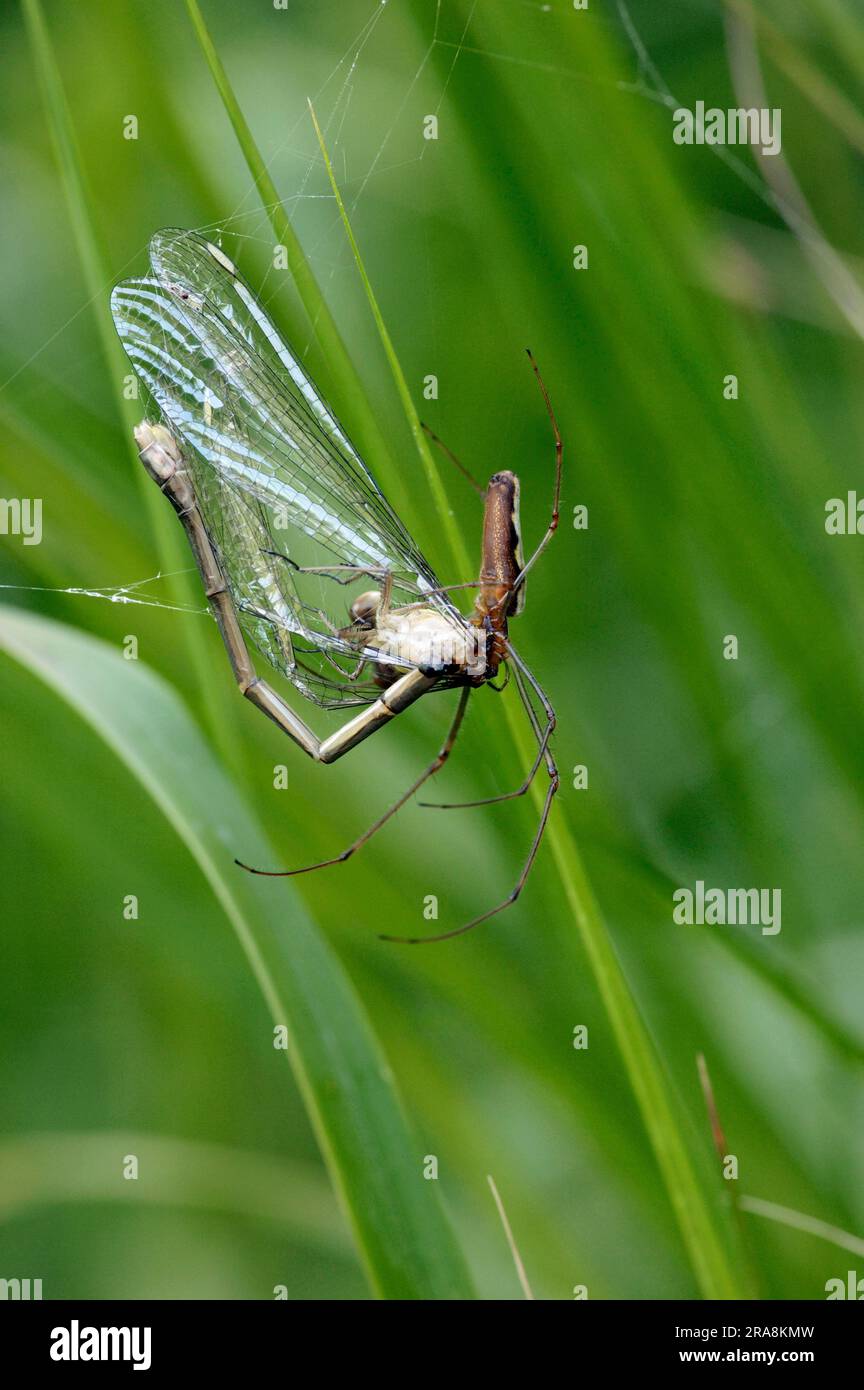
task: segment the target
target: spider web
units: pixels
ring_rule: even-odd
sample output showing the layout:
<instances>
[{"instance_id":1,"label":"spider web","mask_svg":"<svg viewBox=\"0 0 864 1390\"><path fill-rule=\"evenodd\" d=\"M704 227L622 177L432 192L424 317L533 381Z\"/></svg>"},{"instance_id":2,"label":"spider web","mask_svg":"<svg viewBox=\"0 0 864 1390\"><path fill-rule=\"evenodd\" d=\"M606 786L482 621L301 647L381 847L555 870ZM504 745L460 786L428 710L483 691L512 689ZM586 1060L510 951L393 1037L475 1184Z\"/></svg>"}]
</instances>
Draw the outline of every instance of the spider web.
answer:
<instances>
[{"instance_id":1,"label":"spider web","mask_svg":"<svg viewBox=\"0 0 864 1390\"><path fill-rule=\"evenodd\" d=\"M421 52L411 58L407 79L401 71L387 80L394 97L361 129L351 112L357 90L378 84L378 53L395 16L405 23L405 7L397 0L382 0L370 6L344 6L348 41L311 96L352 217L375 177L408 164L421 165L428 148L416 125L406 148L401 127L409 103L427 69L436 45L445 42L452 47L446 77L425 109L437 116L459 57L460 43L441 38L444 0L429 0L429 33L421 39ZM268 168L280 190L288 189L282 200L327 302L339 277L355 273L312 129L305 92L292 96L293 113L282 138L265 151ZM278 318L278 302L290 281L290 271L275 266L274 237L268 214L251 182L235 204L236 181L225 204L232 209L217 222L190 227L229 249L249 279L259 303ZM161 598L158 590L176 575L158 574L110 585L99 582L65 586L0 584L0 589L58 594L209 616L209 609ZM48 348L61 344L68 331L93 303L88 299L0 385L0 394L13 384ZM308 355L316 336L314 320L304 340L293 344L301 361ZM334 596L326 578L317 579L322 606ZM93 362L78 353L69 372L91 370ZM363 21L351 33L349 12L364 9ZM347 609L353 595L341 587L338 601ZM128 261L126 271L140 268L140 252ZM462 30L467 31L477 0L473 0ZM349 160L359 171L349 178ZM256 268L250 263L253 252L258 252ZM368 577L358 587L369 588ZM193 567L183 573L198 575ZM113 286L104 286L106 297Z\"/></svg>"},{"instance_id":2,"label":"spider web","mask_svg":"<svg viewBox=\"0 0 864 1390\"><path fill-rule=\"evenodd\" d=\"M279 135L259 127L253 111L249 118L277 189L327 304L335 304L357 284L357 274L311 124L306 98L313 102L351 222L361 245L367 244L384 198L398 196L419 208L426 207L426 172L435 156L435 141L425 138L424 125L430 116L448 116L448 91L461 63L468 58L582 83L603 81L589 72L563 68L557 61L549 20L572 8L570 0L452 0L427 0L426 13L404 0L357 1L322 11L322 24L340 16L335 62L322 63L307 92L293 76L278 88ZM241 188L233 174L224 194L226 213L219 221L190 228L205 235L235 260L259 302L279 322L281 297L293 292L290 272L277 262L275 238L268 214L250 180ZM503 3L530 14L540 56L486 49L480 37L484 12ZM209 611L158 596L164 575L107 585L96 583L53 590L73 596L192 613ZM592 20L622 32L632 45L637 71L633 84L619 84L645 100L667 102L669 98L622 0L616 13L592 13ZM417 239L418 288L426 304L426 329L432 358L436 357L435 259L427 242ZM314 581L322 608L341 605L343 616L355 594L321 576ZM316 351L315 320L303 338L291 344L302 362ZM285 45L291 45L291 7L281 15ZM89 300L42 347L46 347L89 308ZM40 349L0 387L0 393L39 355ZM123 273L141 270L141 252L131 258ZM246 94L242 80L234 80L241 102ZM450 576L452 583L468 580L467 575ZM318 6L305 14L306 21L321 10ZM270 91L266 72L260 82ZM551 35L544 51L544 32Z\"/></svg>"}]
</instances>

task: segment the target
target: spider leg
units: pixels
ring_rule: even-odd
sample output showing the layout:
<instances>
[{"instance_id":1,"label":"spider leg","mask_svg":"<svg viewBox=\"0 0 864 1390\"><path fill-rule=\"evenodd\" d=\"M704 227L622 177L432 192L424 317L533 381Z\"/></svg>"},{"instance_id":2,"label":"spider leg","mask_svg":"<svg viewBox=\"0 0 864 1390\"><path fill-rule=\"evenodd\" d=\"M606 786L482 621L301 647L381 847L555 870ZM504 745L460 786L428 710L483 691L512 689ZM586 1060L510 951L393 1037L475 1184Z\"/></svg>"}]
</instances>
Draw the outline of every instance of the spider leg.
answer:
<instances>
[{"instance_id":1,"label":"spider leg","mask_svg":"<svg viewBox=\"0 0 864 1390\"><path fill-rule=\"evenodd\" d=\"M351 583L360 576L364 576L383 581L391 571L385 568L369 568L345 564L326 566L301 566L283 552L268 549L261 552L273 557L281 559L293 569L295 573L325 576L344 586Z\"/></svg>"},{"instance_id":2,"label":"spider leg","mask_svg":"<svg viewBox=\"0 0 864 1390\"><path fill-rule=\"evenodd\" d=\"M421 426L428 437L445 455L465 477L473 488L481 497L485 496L485 488L479 484L467 468L457 457L454 453L425 422L421 422Z\"/></svg>"},{"instance_id":3,"label":"spider leg","mask_svg":"<svg viewBox=\"0 0 864 1390\"><path fill-rule=\"evenodd\" d=\"M538 748L531 768L521 785L515 790L481 799L457 803L417 803L425 808L436 809L465 809L495 804L520 797L527 793L543 760L547 745L555 726L555 713L542 729L527 694L523 677L518 667L514 666L514 680L538 742Z\"/></svg>"},{"instance_id":4,"label":"spider leg","mask_svg":"<svg viewBox=\"0 0 864 1390\"><path fill-rule=\"evenodd\" d=\"M563 442L548 392L531 351L528 348L527 353L542 393L553 432L555 443L555 479L553 491L553 505L551 518L545 535L515 581L514 588L518 588L527 574L548 546L559 525L563 454Z\"/></svg>"},{"instance_id":5,"label":"spider leg","mask_svg":"<svg viewBox=\"0 0 864 1390\"><path fill-rule=\"evenodd\" d=\"M563 443L558 424L547 389L530 349L525 349L541 390L553 431L555 443L555 475L552 514L547 530L533 554L523 566L516 579L499 601L499 605L508 600L511 592L518 590L528 574L547 547L558 528L560 515L560 503L563 457Z\"/></svg>"},{"instance_id":6,"label":"spider leg","mask_svg":"<svg viewBox=\"0 0 864 1390\"><path fill-rule=\"evenodd\" d=\"M557 766L548 745L548 737L555 725L554 711L548 698L534 676L508 643L508 654L542 704L546 717L546 733L543 757L549 777L549 783L543 803L539 820L529 852L515 886L504 900L460 927L437 935L421 937L382 936L381 940L405 944L425 944L443 941L463 935L512 905L519 897L533 866L546 826L554 797L559 788L560 780Z\"/></svg>"},{"instance_id":7,"label":"spider leg","mask_svg":"<svg viewBox=\"0 0 864 1390\"><path fill-rule=\"evenodd\" d=\"M338 855L294 870L278 871L250 870L256 873L266 872L267 876L288 877L310 872L347 861L385 825L390 818L404 806L428 778L436 774L443 767L451 752L460 729L471 691L471 686L464 686L450 729L437 755L403 795L395 802L362 834Z\"/></svg>"}]
</instances>

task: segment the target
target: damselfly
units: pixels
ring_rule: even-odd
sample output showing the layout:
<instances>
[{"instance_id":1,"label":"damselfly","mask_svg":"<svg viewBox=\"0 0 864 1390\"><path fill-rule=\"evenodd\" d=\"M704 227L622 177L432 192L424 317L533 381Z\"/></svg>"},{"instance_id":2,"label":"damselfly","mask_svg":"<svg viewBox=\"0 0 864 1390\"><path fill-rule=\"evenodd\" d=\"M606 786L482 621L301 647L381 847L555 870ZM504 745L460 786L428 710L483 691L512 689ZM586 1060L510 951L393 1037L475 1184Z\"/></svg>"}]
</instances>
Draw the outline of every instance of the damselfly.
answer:
<instances>
[{"instance_id":1,"label":"damselfly","mask_svg":"<svg viewBox=\"0 0 864 1390\"><path fill-rule=\"evenodd\" d=\"M555 436L553 514L541 543L527 561L523 560L519 518L519 481L511 471L496 472L484 490L482 567L477 583L442 586L309 377L223 251L194 232L170 230L157 233L150 242L151 277L121 283L112 291L112 313L126 352L161 413L162 423L142 423L135 431L142 461L182 521L239 688L308 755L322 764L334 762L431 690L461 690L451 727L437 755L404 795L346 850L333 858L295 870L248 870L286 877L347 860L444 765L458 736L471 690L493 683L504 667L512 673L537 745L533 765L517 790L463 805L487 805L524 795L542 765L549 777L540 820L516 885L504 900L463 926L431 938L387 937L398 941L443 940L469 930L516 901L533 864L559 781L549 742L556 720L549 700L510 642L507 623L524 607L526 576L557 528L562 466L561 438L546 389L532 360ZM273 688L255 674L247 640L305 697L323 708L366 707L322 741ZM449 595L459 588L477 588L473 612L465 617ZM323 592L341 593L346 610L340 620L321 603Z\"/></svg>"}]
</instances>

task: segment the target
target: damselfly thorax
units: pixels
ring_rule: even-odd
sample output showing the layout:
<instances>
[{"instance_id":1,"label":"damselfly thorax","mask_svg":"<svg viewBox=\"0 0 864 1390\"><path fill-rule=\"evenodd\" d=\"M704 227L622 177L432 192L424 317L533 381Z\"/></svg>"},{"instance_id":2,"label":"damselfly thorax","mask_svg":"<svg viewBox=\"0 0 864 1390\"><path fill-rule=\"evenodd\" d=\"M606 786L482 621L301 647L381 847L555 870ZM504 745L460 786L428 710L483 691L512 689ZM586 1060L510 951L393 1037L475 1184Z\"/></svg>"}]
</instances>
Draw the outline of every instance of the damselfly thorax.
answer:
<instances>
[{"instance_id":1,"label":"damselfly thorax","mask_svg":"<svg viewBox=\"0 0 864 1390\"><path fill-rule=\"evenodd\" d=\"M457 737L471 691L493 683L503 664L511 671L537 746L532 765L520 787L467 805L486 805L524 795L542 766L549 775L540 820L517 883L505 899L466 925L423 941L458 935L516 901L535 859L559 779L550 747L555 715L541 687L511 644L507 625L524 608L526 576L558 527L562 446L552 406L532 359L555 436L555 472L552 515L545 534L528 562L522 557L518 480L511 471L496 472L482 492L484 503L480 579L443 586L387 500L331 410L222 249L191 232L164 231L150 241L151 276L116 286L111 309L124 347L166 423L144 423L135 430L142 461L181 519L240 691L319 764L335 762L429 692L459 688L460 694L450 729L437 755L403 796L351 845L333 858L295 870L250 870L280 877L346 861L445 764ZM308 700L326 709L361 706L361 711L324 739L318 736L253 666L249 643ZM473 610L465 616L452 600L453 590L476 588ZM328 597L341 596L341 615Z\"/></svg>"}]
</instances>

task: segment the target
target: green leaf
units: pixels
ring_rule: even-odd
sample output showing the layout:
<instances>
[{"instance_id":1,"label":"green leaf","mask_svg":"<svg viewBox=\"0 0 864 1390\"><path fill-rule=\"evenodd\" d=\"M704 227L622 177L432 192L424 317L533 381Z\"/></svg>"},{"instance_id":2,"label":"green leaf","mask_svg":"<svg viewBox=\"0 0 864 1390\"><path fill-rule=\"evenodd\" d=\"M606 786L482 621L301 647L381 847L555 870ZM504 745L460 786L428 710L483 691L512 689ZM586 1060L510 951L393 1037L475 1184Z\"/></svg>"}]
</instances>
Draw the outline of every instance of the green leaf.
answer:
<instances>
[{"instance_id":1,"label":"green leaf","mask_svg":"<svg viewBox=\"0 0 864 1390\"><path fill-rule=\"evenodd\" d=\"M0 647L51 688L92 727L145 788L189 850L238 937L275 1022L288 1028L290 1061L335 1186L345 1208L372 1286L380 1296L397 1299L464 1299L474 1297L462 1256L440 1205L436 1183L423 1181L421 1152L413 1138L395 1090L392 1074L362 1005L337 958L285 884L274 885L241 872L232 861L239 851L248 859L266 863L275 857L257 823L171 687L140 663L128 663L107 644L49 620L3 608L0 612Z\"/></svg>"},{"instance_id":2,"label":"green leaf","mask_svg":"<svg viewBox=\"0 0 864 1390\"><path fill-rule=\"evenodd\" d=\"M21 1134L0 1141L0 1222L6 1222L40 1207L84 1203L112 1203L228 1213L265 1222L316 1248L350 1258L348 1236L325 1178L312 1163L286 1162L261 1153L167 1135L128 1131L53 1132ZM147 1182L129 1182L123 1175L120 1156L134 1153Z\"/></svg>"},{"instance_id":3,"label":"green leaf","mask_svg":"<svg viewBox=\"0 0 864 1390\"><path fill-rule=\"evenodd\" d=\"M545 833L559 873L562 889L585 948L698 1283L706 1299L727 1299L746 1296L733 1269L710 1200L702 1189L683 1136L682 1120L651 1039L634 1000L612 944L574 837L562 817L552 814ZM397 355L379 307L334 174L323 137L310 102L312 117L336 202L407 419L423 459L441 525L449 537L457 568L464 573L468 563L463 541L458 533L424 436ZM512 696L505 706L513 745L520 750L524 762L530 762L532 750L528 747L525 724ZM538 809L545 793L539 778L534 781L531 792Z\"/></svg>"}]
</instances>

